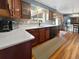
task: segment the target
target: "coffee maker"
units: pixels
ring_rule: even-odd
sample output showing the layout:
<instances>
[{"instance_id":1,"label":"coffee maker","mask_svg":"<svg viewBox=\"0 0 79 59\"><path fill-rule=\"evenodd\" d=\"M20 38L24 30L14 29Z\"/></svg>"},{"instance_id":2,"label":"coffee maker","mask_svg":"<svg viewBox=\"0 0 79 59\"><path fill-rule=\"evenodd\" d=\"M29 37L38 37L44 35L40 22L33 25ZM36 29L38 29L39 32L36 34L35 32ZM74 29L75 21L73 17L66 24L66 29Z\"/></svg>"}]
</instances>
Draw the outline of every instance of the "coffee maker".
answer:
<instances>
[{"instance_id":1,"label":"coffee maker","mask_svg":"<svg viewBox=\"0 0 79 59\"><path fill-rule=\"evenodd\" d=\"M12 29L12 20L9 18L4 17L0 17L0 32L5 32L13 30Z\"/></svg>"}]
</instances>

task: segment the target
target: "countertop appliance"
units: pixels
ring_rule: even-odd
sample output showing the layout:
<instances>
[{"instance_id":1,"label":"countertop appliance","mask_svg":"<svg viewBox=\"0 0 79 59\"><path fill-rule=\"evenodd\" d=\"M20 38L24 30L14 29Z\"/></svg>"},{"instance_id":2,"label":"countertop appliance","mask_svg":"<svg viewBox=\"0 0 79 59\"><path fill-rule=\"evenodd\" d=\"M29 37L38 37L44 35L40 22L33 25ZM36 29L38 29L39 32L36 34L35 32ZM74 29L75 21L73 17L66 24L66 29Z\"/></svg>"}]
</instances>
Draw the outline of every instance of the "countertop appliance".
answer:
<instances>
[{"instance_id":1,"label":"countertop appliance","mask_svg":"<svg viewBox=\"0 0 79 59\"><path fill-rule=\"evenodd\" d=\"M8 19L10 18L0 17L0 32L5 32L13 30L12 29L12 20Z\"/></svg>"}]
</instances>

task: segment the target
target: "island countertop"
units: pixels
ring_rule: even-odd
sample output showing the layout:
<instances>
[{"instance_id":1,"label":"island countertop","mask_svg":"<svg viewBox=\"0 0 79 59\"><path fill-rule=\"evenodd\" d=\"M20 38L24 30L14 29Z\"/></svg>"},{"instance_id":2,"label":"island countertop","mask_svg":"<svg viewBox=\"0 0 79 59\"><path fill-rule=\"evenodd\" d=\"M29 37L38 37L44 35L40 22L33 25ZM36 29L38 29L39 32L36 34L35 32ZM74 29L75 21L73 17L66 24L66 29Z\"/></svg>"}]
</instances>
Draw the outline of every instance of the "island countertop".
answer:
<instances>
[{"instance_id":1,"label":"island countertop","mask_svg":"<svg viewBox=\"0 0 79 59\"><path fill-rule=\"evenodd\" d=\"M35 37L26 31L19 28L20 29L16 29L9 32L6 32L0 33L0 50L5 49L12 46L25 42L29 41L33 39L35 39L33 38Z\"/></svg>"}]
</instances>

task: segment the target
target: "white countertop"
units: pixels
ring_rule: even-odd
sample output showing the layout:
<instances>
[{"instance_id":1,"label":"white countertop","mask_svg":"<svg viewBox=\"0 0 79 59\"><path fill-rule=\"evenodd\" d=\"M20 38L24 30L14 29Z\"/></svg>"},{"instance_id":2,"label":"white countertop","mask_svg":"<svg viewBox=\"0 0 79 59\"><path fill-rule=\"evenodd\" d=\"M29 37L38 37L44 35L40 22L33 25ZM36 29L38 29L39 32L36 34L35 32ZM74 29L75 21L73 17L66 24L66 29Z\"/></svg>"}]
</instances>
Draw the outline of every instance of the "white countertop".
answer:
<instances>
[{"instance_id":1,"label":"white countertop","mask_svg":"<svg viewBox=\"0 0 79 59\"><path fill-rule=\"evenodd\" d=\"M30 40L34 39L34 36L33 36L29 33L26 31L19 28L20 29L16 29L9 32L0 33L0 50L13 46L21 43L26 42Z\"/></svg>"},{"instance_id":2,"label":"white countertop","mask_svg":"<svg viewBox=\"0 0 79 59\"><path fill-rule=\"evenodd\" d=\"M49 27L53 27L58 26L60 25L56 25L48 24L43 24L39 26L39 25L34 24L32 25L19 25L19 26L22 30L27 29L25 30L33 29L42 28Z\"/></svg>"},{"instance_id":3,"label":"white countertop","mask_svg":"<svg viewBox=\"0 0 79 59\"><path fill-rule=\"evenodd\" d=\"M29 33L26 31L24 31L30 29L41 28L48 27L59 26L57 25L40 25L42 26L34 25L35 26L31 25L27 26L29 25L20 25L18 29L13 30L9 32L6 32L0 33L0 50L13 46L21 43L26 42L30 40L34 39L34 36Z\"/></svg>"}]
</instances>

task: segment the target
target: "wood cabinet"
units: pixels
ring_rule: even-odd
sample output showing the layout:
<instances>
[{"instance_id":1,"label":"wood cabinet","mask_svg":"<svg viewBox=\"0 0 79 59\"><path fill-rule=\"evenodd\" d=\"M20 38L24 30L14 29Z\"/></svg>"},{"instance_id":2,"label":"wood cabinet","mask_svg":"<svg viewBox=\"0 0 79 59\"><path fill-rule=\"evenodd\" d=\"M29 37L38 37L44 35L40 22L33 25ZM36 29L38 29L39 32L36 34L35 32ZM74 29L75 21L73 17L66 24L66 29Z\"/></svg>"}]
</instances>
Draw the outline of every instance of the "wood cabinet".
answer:
<instances>
[{"instance_id":1,"label":"wood cabinet","mask_svg":"<svg viewBox=\"0 0 79 59\"><path fill-rule=\"evenodd\" d=\"M15 18L22 19L20 18L30 19L31 17L31 4L26 2L24 2L21 0L0 0L0 9L7 9L9 11L10 15L9 16L13 18Z\"/></svg>"},{"instance_id":2,"label":"wood cabinet","mask_svg":"<svg viewBox=\"0 0 79 59\"><path fill-rule=\"evenodd\" d=\"M50 38L50 32L49 28L47 28L45 29L46 33L45 31L46 36L46 40L49 40Z\"/></svg>"},{"instance_id":3,"label":"wood cabinet","mask_svg":"<svg viewBox=\"0 0 79 59\"><path fill-rule=\"evenodd\" d=\"M35 36L35 38L32 42L32 46L35 46L48 40L49 40L50 36L48 35L50 35L49 28L36 28L38 29L33 29L27 30L28 32Z\"/></svg>"},{"instance_id":4,"label":"wood cabinet","mask_svg":"<svg viewBox=\"0 0 79 59\"><path fill-rule=\"evenodd\" d=\"M33 29L29 30L26 30L30 33L34 36L36 37L34 38L36 39L32 40L32 46L34 46L38 44L39 42L39 30L37 29Z\"/></svg>"},{"instance_id":5,"label":"wood cabinet","mask_svg":"<svg viewBox=\"0 0 79 59\"><path fill-rule=\"evenodd\" d=\"M31 19L31 4L26 2L22 1L22 18L27 19Z\"/></svg>"},{"instance_id":6,"label":"wood cabinet","mask_svg":"<svg viewBox=\"0 0 79 59\"><path fill-rule=\"evenodd\" d=\"M79 24L79 17L72 17L71 20L71 24Z\"/></svg>"},{"instance_id":7,"label":"wood cabinet","mask_svg":"<svg viewBox=\"0 0 79 59\"><path fill-rule=\"evenodd\" d=\"M58 33L59 32L58 27L59 26L54 26L56 27L50 27L50 39L55 37Z\"/></svg>"},{"instance_id":8,"label":"wood cabinet","mask_svg":"<svg viewBox=\"0 0 79 59\"><path fill-rule=\"evenodd\" d=\"M23 1L21 0L8 0L9 4L10 14L11 12L11 17L16 18L17 18L30 19L31 17L31 4Z\"/></svg>"},{"instance_id":9,"label":"wood cabinet","mask_svg":"<svg viewBox=\"0 0 79 59\"><path fill-rule=\"evenodd\" d=\"M30 41L23 43L9 48L2 50L0 50L0 59L31 59L32 55L32 50L31 41Z\"/></svg>"},{"instance_id":10,"label":"wood cabinet","mask_svg":"<svg viewBox=\"0 0 79 59\"><path fill-rule=\"evenodd\" d=\"M32 40L32 46L35 46L42 43L55 37L56 35L57 37L57 33L58 34L60 30L60 26L52 26L54 27L50 27L40 28L25 30L32 34L35 38L36 39Z\"/></svg>"},{"instance_id":11,"label":"wood cabinet","mask_svg":"<svg viewBox=\"0 0 79 59\"><path fill-rule=\"evenodd\" d=\"M39 41L40 43L44 42L46 39L46 38L45 34L46 36L45 32L46 34L45 28L41 28L40 30L39 28L39 38L40 36Z\"/></svg>"},{"instance_id":12,"label":"wood cabinet","mask_svg":"<svg viewBox=\"0 0 79 59\"><path fill-rule=\"evenodd\" d=\"M16 18L20 19L22 16L22 12L21 8L22 10L21 5L21 0L7 0L8 2L9 10L11 15L10 16L10 17L15 18Z\"/></svg>"},{"instance_id":13,"label":"wood cabinet","mask_svg":"<svg viewBox=\"0 0 79 59\"><path fill-rule=\"evenodd\" d=\"M8 9L8 0L0 0L0 9Z\"/></svg>"},{"instance_id":14,"label":"wood cabinet","mask_svg":"<svg viewBox=\"0 0 79 59\"><path fill-rule=\"evenodd\" d=\"M10 17L9 9L8 2L7 0L0 0L0 16L9 17Z\"/></svg>"},{"instance_id":15,"label":"wood cabinet","mask_svg":"<svg viewBox=\"0 0 79 59\"><path fill-rule=\"evenodd\" d=\"M21 5L21 0L9 0L9 7L11 15L11 17L16 18L21 18L22 14Z\"/></svg>"},{"instance_id":16,"label":"wood cabinet","mask_svg":"<svg viewBox=\"0 0 79 59\"><path fill-rule=\"evenodd\" d=\"M51 11L49 11L49 20L52 20L53 18L53 12Z\"/></svg>"},{"instance_id":17,"label":"wood cabinet","mask_svg":"<svg viewBox=\"0 0 79 59\"><path fill-rule=\"evenodd\" d=\"M13 16L16 18L21 18L21 0L13 0Z\"/></svg>"}]
</instances>

